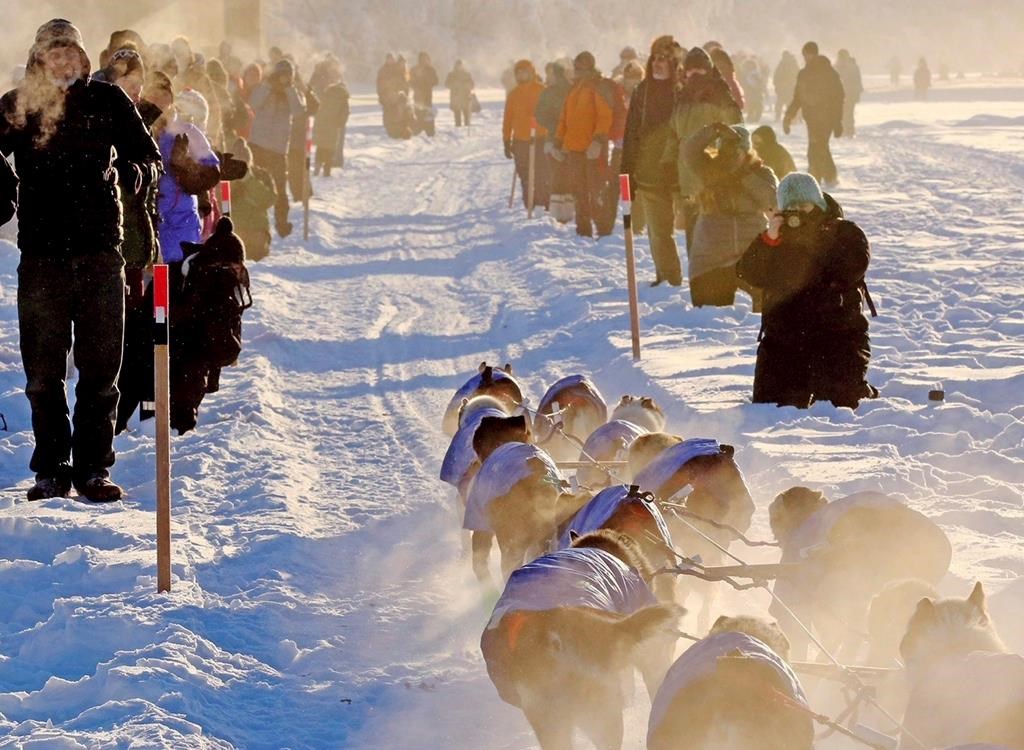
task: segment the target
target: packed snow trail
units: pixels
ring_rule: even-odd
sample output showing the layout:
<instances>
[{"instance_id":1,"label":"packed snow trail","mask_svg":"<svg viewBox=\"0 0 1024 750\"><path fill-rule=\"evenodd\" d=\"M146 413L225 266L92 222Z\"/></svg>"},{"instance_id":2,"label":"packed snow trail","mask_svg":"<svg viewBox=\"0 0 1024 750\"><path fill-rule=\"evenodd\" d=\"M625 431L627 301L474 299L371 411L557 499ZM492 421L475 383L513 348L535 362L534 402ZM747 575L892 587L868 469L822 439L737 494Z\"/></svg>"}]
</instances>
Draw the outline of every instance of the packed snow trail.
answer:
<instances>
[{"instance_id":1,"label":"packed snow trail","mask_svg":"<svg viewBox=\"0 0 1024 750\"><path fill-rule=\"evenodd\" d=\"M859 139L836 144L843 182L836 195L874 243L869 283L881 312L872 325L872 379L884 396L853 413L819 404L807 412L748 404L758 322L744 299L732 310L692 310L675 289L640 287L644 360L635 366L630 355L621 237L578 242L571 229L504 208L512 166L500 156L500 96L493 92L470 132L456 132L441 108L437 138L387 141L371 98L355 99L344 171L316 182L309 244L296 237L276 243L268 260L250 267L256 306L245 316L245 352L201 408L199 429L174 441L174 587L170 595L156 595L152 426L118 437L115 476L130 493L123 503L102 508L70 500L23 502L31 440L17 336L15 246L0 241L0 408L11 428L0 441L0 487L19 486L0 498L0 748L45 747L320 748L533 748L536 742L519 712L500 702L483 669L477 641L498 592L482 591L472 578L448 487L435 479L447 444L439 425L450 394L481 361L512 362L535 402L554 379L577 371L590 374L610 401L627 392L654 396L665 408L671 431L733 443L758 507L751 537L767 537L766 505L778 490L803 482L838 496L866 488L893 492L942 523L956 550L944 592L962 597L975 577L988 585L997 622L1011 648L1024 650L1018 617L1024 616L1024 513L1021 508L1024 458L1024 315L1018 305L1024 277L1024 159L1006 147L1024 134L1021 122L971 116L1020 117L1024 106L993 101L947 105L862 104ZM649 704L641 687L627 716L627 748L640 748ZM734 611L764 607L764 593L723 598ZM654 275L644 239L637 243L641 285ZM928 404L925 393L938 380L946 387L946 403ZM802 136L785 140L802 165Z\"/></svg>"}]
</instances>

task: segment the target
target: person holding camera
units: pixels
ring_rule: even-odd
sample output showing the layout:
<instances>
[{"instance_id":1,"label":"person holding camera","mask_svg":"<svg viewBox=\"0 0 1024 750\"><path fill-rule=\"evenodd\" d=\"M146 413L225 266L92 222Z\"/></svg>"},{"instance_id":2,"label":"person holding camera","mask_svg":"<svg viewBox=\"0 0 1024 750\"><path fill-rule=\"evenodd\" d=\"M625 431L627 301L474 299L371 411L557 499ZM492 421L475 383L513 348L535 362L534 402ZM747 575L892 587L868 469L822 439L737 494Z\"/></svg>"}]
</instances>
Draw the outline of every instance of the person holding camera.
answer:
<instances>
[{"instance_id":1,"label":"person holding camera","mask_svg":"<svg viewBox=\"0 0 1024 750\"><path fill-rule=\"evenodd\" d=\"M824 194L813 176L795 171L780 182L777 193L778 210L773 214L767 230L753 241L735 267L739 279L763 291L763 316L754 376L753 401L806 408L816 401L830 401L838 407L856 408L861 399L875 397L879 392L865 380L870 356L868 322L861 309L865 300L870 304L864 279L870 259L869 242L859 226L843 218L842 210L832 197Z\"/></svg>"},{"instance_id":2,"label":"person holding camera","mask_svg":"<svg viewBox=\"0 0 1024 750\"><path fill-rule=\"evenodd\" d=\"M700 186L697 195L698 212L688 266L691 298L693 306L731 306L734 302L737 288L745 288L754 299L755 310L759 309L759 295L735 275L736 262L754 237L766 229L766 214L775 208L777 180L772 170L765 165L753 150L750 132L744 126L713 123L700 128L685 144L684 155ZM714 157L707 150L714 145L718 148Z\"/></svg>"},{"instance_id":3,"label":"person holding camera","mask_svg":"<svg viewBox=\"0 0 1024 750\"><path fill-rule=\"evenodd\" d=\"M808 172L828 187L838 183L837 169L830 150L830 139L834 133L837 138L843 136L844 89L839 75L827 57L820 54L816 42L807 42L801 50L806 64L799 72L792 100L787 109L783 122L784 133L788 135L794 118L802 111L807 127L808 139Z\"/></svg>"}]
</instances>

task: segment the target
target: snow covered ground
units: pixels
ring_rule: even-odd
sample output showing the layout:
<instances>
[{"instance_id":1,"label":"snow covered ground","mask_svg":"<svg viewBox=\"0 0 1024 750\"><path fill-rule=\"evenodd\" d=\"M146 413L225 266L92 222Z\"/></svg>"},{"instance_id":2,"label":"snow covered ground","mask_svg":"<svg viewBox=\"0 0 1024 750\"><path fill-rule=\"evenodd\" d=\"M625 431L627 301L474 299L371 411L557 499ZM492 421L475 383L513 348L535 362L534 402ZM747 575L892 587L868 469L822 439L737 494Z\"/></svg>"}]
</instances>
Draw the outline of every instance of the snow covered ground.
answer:
<instances>
[{"instance_id":1,"label":"snow covered ground","mask_svg":"<svg viewBox=\"0 0 1024 750\"><path fill-rule=\"evenodd\" d=\"M500 155L500 96L493 91L471 132L455 132L444 108L437 138L387 142L370 99L356 100L342 175L317 181L309 243L295 235L251 268L256 305L246 318L244 355L202 407L199 430L174 441L174 584L168 596L155 593L153 441L149 424L118 438L115 477L129 489L125 502L101 508L70 499L25 503L31 439L18 346L15 245L0 239L0 406L10 430L0 434L0 488L0 541L0 748L532 748L533 738L521 714L500 702L484 671L477 644L497 592L480 590L470 574L448 488L436 478L446 445L439 419L450 396L480 361L513 362L534 401L562 374L589 373L610 401L625 393L652 395L665 407L672 431L732 443L759 507L751 536L767 537L767 503L779 490L800 482L837 496L868 488L894 493L940 522L956 549L944 593L963 596L976 578L988 587L997 624L1011 648L1024 652L1024 315L1024 89L985 89L947 101L916 103L883 98L860 106L858 138L835 145L843 181L836 195L874 243L869 283L881 315L872 323L872 380L883 394L854 413L819 404L807 412L748 404L758 322L744 299L732 310L693 310L680 290L645 286L653 274L645 239L638 242L644 358L638 365L630 359L621 235L594 242L577 241L571 230L505 207L511 167ZM640 748L649 704L641 687L628 714L626 748ZM763 609L763 593L723 599L731 611ZM802 165L805 140L797 131L786 141ZM928 403L927 392L937 382L947 391L944 404Z\"/></svg>"}]
</instances>

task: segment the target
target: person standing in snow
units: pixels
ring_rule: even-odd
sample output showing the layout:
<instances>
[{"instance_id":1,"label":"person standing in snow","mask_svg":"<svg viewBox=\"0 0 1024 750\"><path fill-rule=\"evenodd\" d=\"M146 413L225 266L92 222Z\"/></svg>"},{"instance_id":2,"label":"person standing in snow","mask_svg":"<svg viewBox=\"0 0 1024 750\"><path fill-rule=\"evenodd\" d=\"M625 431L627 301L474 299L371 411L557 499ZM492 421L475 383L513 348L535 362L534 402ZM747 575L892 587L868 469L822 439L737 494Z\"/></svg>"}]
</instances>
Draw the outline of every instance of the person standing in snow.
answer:
<instances>
[{"instance_id":1,"label":"person standing in snow","mask_svg":"<svg viewBox=\"0 0 1024 750\"><path fill-rule=\"evenodd\" d=\"M315 152L314 175L319 175L322 169L325 176L329 177L333 166L343 166L344 158L343 152L345 132L350 112L350 94L343 80L339 80L323 90L320 107L314 120L313 133Z\"/></svg>"},{"instance_id":2,"label":"person standing in snow","mask_svg":"<svg viewBox=\"0 0 1024 750\"><path fill-rule=\"evenodd\" d=\"M542 157L547 163L550 177L549 196L549 211L552 217L561 223L566 223L572 218L573 206L568 170L563 156L555 150L555 136L564 102L573 87L566 70L559 62L551 62L546 67L546 87L539 97L535 111L535 115L538 125L546 131Z\"/></svg>"},{"instance_id":3,"label":"person standing in snow","mask_svg":"<svg viewBox=\"0 0 1024 750\"><path fill-rule=\"evenodd\" d=\"M797 170L793 158L786 148L777 142L777 134L770 125L762 125L752 132L752 138L753 146L759 157L773 172L778 180Z\"/></svg>"},{"instance_id":4,"label":"person standing in snow","mask_svg":"<svg viewBox=\"0 0 1024 750\"><path fill-rule=\"evenodd\" d=\"M846 137L853 137L855 133L855 106L859 102L864 90L862 80L861 71L856 61L846 49L841 49L838 53L835 67L842 83L844 92L843 107L843 131Z\"/></svg>"},{"instance_id":5,"label":"person standing in snow","mask_svg":"<svg viewBox=\"0 0 1024 750\"><path fill-rule=\"evenodd\" d=\"M837 137L844 135L842 121L844 102L844 92L842 83L838 74L827 57L821 55L816 42L807 42L802 49L805 65L798 75L795 91L783 121L783 132L789 135L792 122L801 110L807 126L808 140L808 172L827 187L836 184L838 180L837 169L830 150L830 140L833 134Z\"/></svg>"},{"instance_id":6,"label":"person standing in snow","mask_svg":"<svg viewBox=\"0 0 1024 750\"><path fill-rule=\"evenodd\" d=\"M786 107L792 99L799 71L799 65L791 52L784 51L778 64L773 73L772 82L775 92L775 121L779 122L782 118Z\"/></svg>"},{"instance_id":7,"label":"person standing in snow","mask_svg":"<svg viewBox=\"0 0 1024 750\"><path fill-rule=\"evenodd\" d=\"M834 406L856 408L861 399L877 397L877 391L865 380L870 356L868 322L861 309L866 300L865 276L870 258L869 242L860 227L844 219L839 205L821 190L817 181L809 174L796 172L782 180L777 191L778 210L771 219L768 230L754 240L736 265L737 277L763 292L763 317L754 375L753 402L806 408L816 401L831 401Z\"/></svg>"},{"instance_id":8,"label":"person standing in snow","mask_svg":"<svg viewBox=\"0 0 1024 750\"><path fill-rule=\"evenodd\" d=\"M925 59L921 57L914 74L914 98L921 101L927 100L928 92L931 86L932 75Z\"/></svg>"},{"instance_id":9,"label":"person standing in snow","mask_svg":"<svg viewBox=\"0 0 1024 750\"><path fill-rule=\"evenodd\" d=\"M634 91L627 116L623 150L622 171L629 175L635 191L634 200L641 209L647 228L656 275L653 287L665 281L674 286L681 285L681 269L675 235L674 195L678 182L675 164L665 164L662 160L669 139L673 137L670 122L674 107L678 73L684 49L668 34L654 40L647 63L646 75Z\"/></svg>"},{"instance_id":10,"label":"person standing in snow","mask_svg":"<svg viewBox=\"0 0 1024 750\"><path fill-rule=\"evenodd\" d=\"M433 88L439 84L438 74L432 64L430 56L425 52L420 52L417 64L410 70L410 84L413 95L413 101L416 106L429 108L433 107Z\"/></svg>"},{"instance_id":11,"label":"person standing in snow","mask_svg":"<svg viewBox=\"0 0 1024 750\"><path fill-rule=\"evenodd\" d=\"M528 197L529 170L531 143L534 149L534 205L548 207L550 180L547 162L541 150L547 132L538 122L535 137L531 136L531 128L535 120L537 104L545 88L537 78L536 71L532 63L526 59L517 61L514 68L517 84L506 96L503 121L503 141L505 158L515 160L515 167L521 183L523 203L527 205Z\"/></svg>"},{"instance_id":12,"label":"person standing in snow","mask_svg":"<svg viewBox=\"0 0 1024 750\"><path fill-rule=\"evenodd\" d=\"M575 82L565 102L556 133L555 151L566 159L575 203L576 231L579 236L594 237L595 223L599 220L607 162L608 137L614 118L612 105L601 91L601 74L597 71L594 57L588 50L578 54L574 60Z\"/></svg>"},{"instance_id":13,"label":"person standing in snow","mask_svg":"<svg viewBox=\"0 0 1024 750\"><path fill-rule=\"evenodd\" d=\"M470 127L472 94L475 85L472 76L465 70L462 60L456 60L453 69L446 77L445 86L449 91L450 97L450 109L454 112L455 127L461 127L464 123L466 127Z\"/></svg>"},{"instance_id":14,"label":"person standing in snow","mask_svg":"<svg viewBox=\"0 0 1024 750\"><path fill-rule=\"evenodd\" d=\"M697 197L699 210L688 266L691 299L694 307L734 305L736 289L743 288L753 297L755 312L760 306L760 295L738 279L735 270L735 264L754 238L767 227L766 213L774 211L778 181L770 168L766 167L753 150L750 132L741 125L728 126L722 123L714 123L704 127L692 136L685 146L685 156L701 187ZM715 157L706 153L710 146L715 146Z\"/></svg>"},{"instance_id":15,"label":"person standing in snow","mask_svg":"<svg viewBox=\"0 0 1024 750\"><path fill-rule=\"evenodd\" d=\"M121 362L124 319L124 261L121 254L122 214L119 191L142 192L156 177L160 153L130 99L117 86L90 80L90 64L78 29L66 19L53 19L39 28L29 55L25 80L0 100L0 153L13 154L20 177L18 298L20 341L36 445L30 463L37 480L28 493L29 500L66 496L73 485L82 496L94 501L120 500L123 490L108 477L114 461L113 436L118 395L116 381ZM73 425L65 395L66 360L73 341L78 377Z\"/></svg>"},{"instance_id":16,"label":"person standing in snow","mask_svg":"<svg viewBox=\"0 0 1024 750\"><path fill-rule=\"evenodd\" d=\"M277 61L271 74L255 88L251 95L250 102L254 115L249 141L255 164L267 170L274 179L277 198L275 209L275 225L280 238L287 237L294 227L288 219L289 209L288 190L288 149L294 119L305 117L305 106L294 85L294 67L287 59Z\"/></svg>"}]
</instances>

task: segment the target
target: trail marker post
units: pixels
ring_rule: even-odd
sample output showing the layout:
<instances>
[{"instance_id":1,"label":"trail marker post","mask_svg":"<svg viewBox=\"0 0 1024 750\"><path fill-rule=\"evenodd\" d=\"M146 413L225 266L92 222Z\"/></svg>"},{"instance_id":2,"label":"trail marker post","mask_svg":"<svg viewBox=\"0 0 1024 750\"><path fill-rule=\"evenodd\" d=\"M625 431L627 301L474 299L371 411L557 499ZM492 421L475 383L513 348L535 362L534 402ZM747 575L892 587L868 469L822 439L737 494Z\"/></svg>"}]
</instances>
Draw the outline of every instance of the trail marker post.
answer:
<instances>
[{"instance_id":1,"label":"trail marker post","mask_svg":"<svg viewBox=\"0 0 1024 750\"><path fill-rule=\"evenodd\" d=\"M313 127L312 118L307 117L306 141L305 146L305 181L303 195L304 229L303 233L304 241L308 241L309 237L309 207L312 190L311 174L312 164L313 136Z\"/></svg>"},{"instance_id":2,"label":"trail marker post","mask_svg":"<svg viewBox=\"0 0 1024 750\"><path fill-rule=\"evenodd\" d=\"M159 592L169 592L171 587L170 482L171 472L169 410L169 288L168 267L165 263L153 266L154 312L154 394L156 425L157 558L157 584Z\"/></svg>"},{"instance_id":3,"label":"trail marker post","mask_svg":"<svg viewBox=\"0 0 1024 750\"><path fill-rule=\"evenodd\" d=\"M528 171L528 194L527 198L528 212L528 218L532 219L535 205L535 176L536 154L536 141L537 125L535 119L531 119L530 141Z\"/></svg>"},{"instance_id":4,"label":"trail marker post","mask_svg":"<svg viewBox=\"0 0 1024 750\"><path fill-rule=\"evenodd\" d=\"M508 207L510 210L513 206L515 196L515 192L517 179L517 171L513 162L512 180L508 202Z\"/></svg>"},{"instance_id":5,"label":"trail marker post","mask_svg":"<svg viewBox=\"0 0 1024 750\"><path fill-rule=\"evenodd\" d=\"M231 185L229 181L222 181L220 184L220 192L221 214L225 216L230 216L231 212Z\"/></svg>"},{"instance_id":6,"label":"trail marker post","mask_svg":"<svg viewBox=\"0 0 1024 750\"><path fill-rule=\"evenodd\" d=\"M641 357L638 302L634 250L634 240L631 219L631 207L632 203L629 176L625 174L619 174L620 194L622 203L625 241L625 249L632 347L633 361L639 361Z\"/></svg>"}]
</instances>

